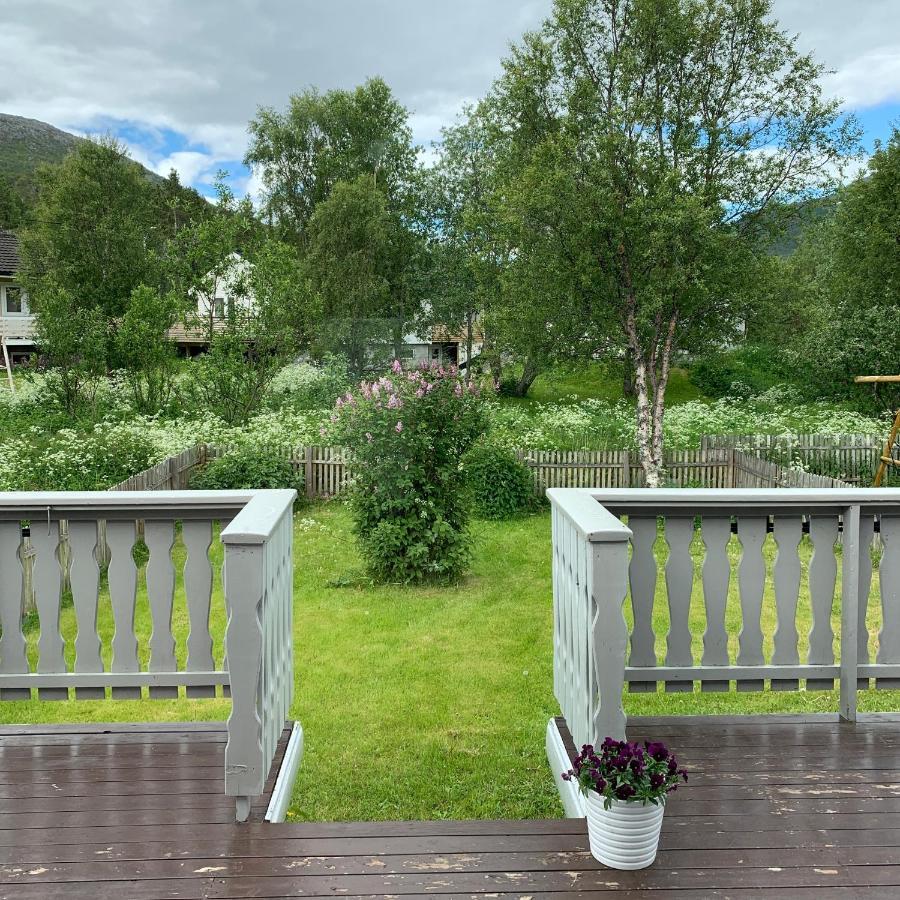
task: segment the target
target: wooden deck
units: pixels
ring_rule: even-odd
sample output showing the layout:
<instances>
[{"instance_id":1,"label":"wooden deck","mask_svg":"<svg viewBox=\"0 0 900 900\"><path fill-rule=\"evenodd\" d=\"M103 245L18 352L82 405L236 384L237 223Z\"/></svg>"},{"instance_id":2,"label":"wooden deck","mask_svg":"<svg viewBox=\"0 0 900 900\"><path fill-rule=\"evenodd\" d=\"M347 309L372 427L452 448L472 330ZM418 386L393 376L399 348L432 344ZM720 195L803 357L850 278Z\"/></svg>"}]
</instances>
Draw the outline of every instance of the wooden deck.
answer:
<instances>
[{"instance_id":1,"label":"wooden deck","mask_svg":"<svg viewBox=\"0 0 900 900\"><path fill-rule=\"evenodd\" d=\"M223 732L218 725L7 727L0 729L0 898L50 898L140 900L145 898L332 897L411 896L533 898L551 895L562 900L600 894L619 898L771 900L873 900L900 897L900 716L871 717L854 726L839 725L835 717L806 717L632 719L630 738L654 737L670 742L691 774L690 783L673 797L666 814L660 853L655 866L642 872L612 872L591 860L583 820L268 824L261 822L266 796L255 807L252 823L233 824L233 806L222 797Z\"/></svg>"}]
</instances>

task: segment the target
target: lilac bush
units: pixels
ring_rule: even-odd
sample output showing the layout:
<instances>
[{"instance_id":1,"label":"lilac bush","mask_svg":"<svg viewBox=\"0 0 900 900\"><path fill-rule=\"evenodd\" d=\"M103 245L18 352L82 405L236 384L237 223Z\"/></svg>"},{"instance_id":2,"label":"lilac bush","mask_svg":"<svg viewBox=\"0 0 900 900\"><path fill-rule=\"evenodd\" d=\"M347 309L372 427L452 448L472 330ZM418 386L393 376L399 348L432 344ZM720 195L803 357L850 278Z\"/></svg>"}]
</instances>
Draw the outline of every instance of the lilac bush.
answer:
<instances>
[{"instance_id":1,"label":"lilac bush","mask_svg":"<svg viewBox=\"0 0 900 900\"><path fill-rule=\"evenodd\" d=\"M675 755L661 742L630 743L606 737L597 753L592 745L584 745L569 771L562 774L564 781L577 781L582 792L595 791L604 798L604 808L611 808L613 800L658 804L664 803L667 794L676 790L679 782L688 780L687 772L679 767Z\"/></svg>"},{"instance_id":2,"label":"lilac bush","mask_svg":"<svg viewBox=\"0 0 900 900\"><path fill-rule=\"evenodd\" d=\"M374 381L365 381L337 401L329 436L350 450L350 465L353 482L351 498L355 531L368 572L381 582L453 581L463 573L469 561L468 508L460 459L484 430L483 412L475 389L460 379L456 368L425 364L407 370L396 360L389 373Z\"/></svg>"}]
</instances>

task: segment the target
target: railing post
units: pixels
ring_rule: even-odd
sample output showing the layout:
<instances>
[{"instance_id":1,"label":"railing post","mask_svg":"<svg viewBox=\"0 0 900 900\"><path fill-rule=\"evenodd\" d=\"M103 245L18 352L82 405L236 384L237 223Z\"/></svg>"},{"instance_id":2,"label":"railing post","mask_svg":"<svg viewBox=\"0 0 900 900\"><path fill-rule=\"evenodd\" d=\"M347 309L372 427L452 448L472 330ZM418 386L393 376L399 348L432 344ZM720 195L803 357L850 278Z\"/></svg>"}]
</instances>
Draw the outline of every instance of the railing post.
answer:
<instances>
[{"instance_id":1,"label":"railing post","mask_svg":"<svg viewBox=\"0 0 900 900\"><path fill-rule=\"evenodd\" d=\"M228 617L225 639L232 707L227 723L228 736L225 754L225 794L236 798L236 819L244 822L249 816L252 799L262 794L267 773L264 759L262 725L259 707L263 651L262 606L264 587L264 544L225 543L223 579Z\"/></svg>"},{"instance_id":2,"label":"railing post","mask_svg":"<svg viewBox=\"0 0 900 900\"><path fill-rule=\"evenodd\" d=\"M858 615L860 584L860 554L868 551L868 547L862 547L860 540L860 505L854 505L844 510L843 523L841 614L840 665L840 716L843 721L855 722L857 717L858 625Z\"/></svg>"},{"instance_id":3,"label":"railing post","mask_svg":"<svg viewBox=\"0 0 900 900\"><path fill-rule=\"evenodd\" d=\"M590 650L592 656L592 671L596 680L596 686L591 682L590 701L592 709L593 742L596 746L607 736L620 740L625 738L626 718L622 701L622 695L625 682L625 665L628 635L623 609L627 586L629 533L614 536L590 545L591 570L589 583L591 594Z\"/></svg>"},{"instance_id":4,"label":"railing post","mask_svg":"<svg viewBox=\"0 0 900 900\"><path fill-rule=\"evenodd\" d=\"M307 499L315 499L316 493L314 483L313 447L310 445L305 448L304 461L304 468L305 490Z\"/></svg>"}]
</instances>

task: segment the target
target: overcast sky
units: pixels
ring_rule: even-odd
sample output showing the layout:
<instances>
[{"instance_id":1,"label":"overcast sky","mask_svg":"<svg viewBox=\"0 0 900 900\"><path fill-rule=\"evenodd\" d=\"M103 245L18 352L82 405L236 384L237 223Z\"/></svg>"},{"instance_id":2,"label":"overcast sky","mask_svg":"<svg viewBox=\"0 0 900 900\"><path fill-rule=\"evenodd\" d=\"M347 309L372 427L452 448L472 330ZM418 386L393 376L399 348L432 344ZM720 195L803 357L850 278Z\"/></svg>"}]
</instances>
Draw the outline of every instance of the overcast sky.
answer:
<instances>
[{"instance_id":1,"label":"overcast sky","mask_svg":"<svg viewBox=\"0 0 900 900\"><path fill-rule=\"evenodd\" d=\"M134 157L164 175L174 166L185 180L206 194L217 169L229 169L239 190L254 188L240 161L246 147L246 124L260 104L284 108L290 94L312 85L322 88L351 87L373 75L382 75L410 111L415 142L427 148L463 105L483 95L499 72L499 61L509 44L547 15L552 0L224 0L1 0L0 5L0 111L35 118L78 133L111 132L127 143ZM864 124L868 141L887 135L890 123L900 118L900 0L775 0L775 11L785 28L800 34L801 48L813 50L836 73L827 79L826 91L841 96Z\"/></svg>"}]
</instances>

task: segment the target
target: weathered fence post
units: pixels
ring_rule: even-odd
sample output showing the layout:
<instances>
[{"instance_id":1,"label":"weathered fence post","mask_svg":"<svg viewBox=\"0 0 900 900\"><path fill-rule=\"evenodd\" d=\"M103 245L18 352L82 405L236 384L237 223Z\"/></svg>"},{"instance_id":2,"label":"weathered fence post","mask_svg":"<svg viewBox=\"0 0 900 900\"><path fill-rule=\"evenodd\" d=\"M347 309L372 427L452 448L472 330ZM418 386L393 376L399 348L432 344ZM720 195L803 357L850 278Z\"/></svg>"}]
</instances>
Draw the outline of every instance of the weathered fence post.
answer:
<instances>
[{"instance_id":1,"label":"weathered fence post","mask_svg":"<svg viewBox=\"0 0 900 900\"><path fill-rule=\"evenodd\" d=\"M305 446L305 463L304 467L305 489L307 499L315 499L313 455L313 446Z\"/></svg>"}]
</instances>

